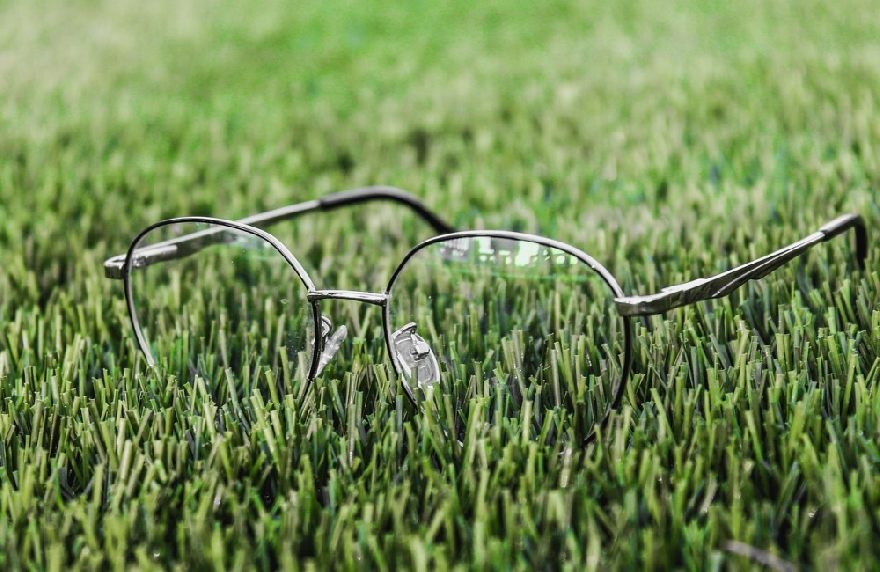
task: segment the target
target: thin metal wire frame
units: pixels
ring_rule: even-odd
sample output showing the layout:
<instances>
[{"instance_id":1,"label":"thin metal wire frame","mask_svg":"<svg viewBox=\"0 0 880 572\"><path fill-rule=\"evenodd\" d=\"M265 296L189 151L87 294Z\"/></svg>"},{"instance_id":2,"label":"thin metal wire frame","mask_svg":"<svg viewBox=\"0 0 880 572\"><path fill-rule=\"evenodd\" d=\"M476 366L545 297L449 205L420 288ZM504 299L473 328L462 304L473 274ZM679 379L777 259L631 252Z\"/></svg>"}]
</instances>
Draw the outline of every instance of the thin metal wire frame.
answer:
<instances>
[{"instance_id":1,"label":"thin metal wire frame","mask_svg":"<svg viewBox=\"0 0 880 572\"><path fill-rule=\"evenodd\" d=\"M318 290L303 266L282 242L266 231L240 222L208 217L178 217L161 221L147 227L136 236L124 257L122 273L126 300L131 325L139 347L151 367L157 365L142 330L135 305L131 278L133 271L144 267L136 264L142 250L162 253L162 260L175 259L181 256L167 256L168 243L199 234L205 236L202 231L139 249L138 244L148 234L165 226L188 223L213 225L210 244L218 244L227 228L251 235L263 240L284 258L306 289L306 299L310 306L315 332L319 332L322 319L320 304L321 300L347 300L382 306L383 331L387 353L394 367L395 372L407 396L414 405L418 407L418 401L405 379L403 367L397 360L393 347L389 301L392 297L395 284L411 259L423 249L433 244L467 238L496 238L533 243L563 252L575 258L597 274L609 288L610 295L615 299L624 295L621 287L607 269L586 253L568 244L541 236L508 231L459 231L436 236L423 241L408 252L392 274L384 292L368 292L344 290ZM630 373L632 349L631 319L621 315L623 350L622 370L611 389L611 398L601 418L590 429L584 440L592 439L596 426L603 424L613 410L617 408ZM323 337L316 334L306 381L310 383L316 376L319 360L324 348ZM157 256L149 264L160 261ZM201 248L210 243L201 243Z\"/></svg>"},{"instance_id":2,"label":"thin metal wire frame","mask_svg":"<svg viewBox=\"0 0 880 572\"><path fill-rule=\"evenodd\" d=\"M573 245L540 236L507 231L477 230L455 232L452 226L407 192L391 187L369 187L334 193L321 198L258 214L236 221L206 217L179 217L158 222L146 228L134 239L126 254L109 258L104 264L106 277L123 280L131 323L140 348L152 367L154 360L141 330L133 302L130 277L132 269L191 255L208 246L224 241L222 228L230 228L253 235L269 243L288 263L306 287L316 333L321 331L320 301L327 299L358 301L383 306L383 327L387 350L399 378L403 380L401 365L395 360L390 333L389 300L398 277L414 255L431 244L462 238L486 237L525 241L560 250L576 258L597 273L612 291L625 334L623 369L621 377L612 390L612 400L603 417L589 433L587 440L593 437L595 427L604 424L611 412L618 407L631 368L632 338L630 317L659 314L688 304L725 296L749 281L763 277L815 246L851 229L856 232L856 257L859 268L864 269L867 256L867 236L864 220L858 214L847 214L831 221L807 237L770 254L717 275L665 288L657 294L626 296L614 277L597 261ZM384 293L337 290L318 290L304 268L282 242L257 226L266 226L310 212L363 203L376 200L386 200L406 206L441 234L421 242L409 251L395 270ZM162 226L185 222L204 223L221 227L193 233L138 249L137 245L146 234ZM316 334L308 377L310 382L315 376L323 345L323 338ZM418 402L406 382L401 384L412 403Z\"/></svg>"}]
</instances>

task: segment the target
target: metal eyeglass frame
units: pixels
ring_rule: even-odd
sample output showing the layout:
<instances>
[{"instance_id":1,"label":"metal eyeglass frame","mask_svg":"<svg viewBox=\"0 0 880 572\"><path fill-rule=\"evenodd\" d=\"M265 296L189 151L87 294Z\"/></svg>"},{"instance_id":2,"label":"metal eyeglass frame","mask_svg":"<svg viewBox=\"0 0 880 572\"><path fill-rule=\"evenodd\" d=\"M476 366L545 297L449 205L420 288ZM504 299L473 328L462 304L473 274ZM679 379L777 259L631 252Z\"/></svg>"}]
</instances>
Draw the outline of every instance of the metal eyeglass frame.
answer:
<instances>
[{"instance_id":1,"label":"metal eyeglass frame","mask_svg":"<svg viewBox=\"0 0 880 572\"><path fill-rule=\"evenodd\" d=\"M205 217L181 217L163 220L146 228L137 235L126 253L109 258L104 262L105 277L124 280L125 296L132 327L140 349L151 367L156 364L140 326L132 297L131 270L164 261L184 258L210 245L224 242L223 229L228 228L256 236L271 245L288 263L307 289L307 299L311 305L316 335L308 378L309 383L317 376L320 358L324 349L319 302L323 300L350 300L381 306L386 347L399 379L404 379L402 366L395 357L390 330L389 302L392 290L401 272L414 255L429 245L459 238L484 237L526 241L565 252L587 265L602 278L614 295L615 306L623 324L623 351L622 372L612 389L611 400L603 415L588 432L586 442L593 438L597 426L601 426L618 406L631 370L632 352L632 333L631 318L658 314L693 303L726 296L750 280L762 278L815 246L851 229L855 231L857 265L864 271L867 254L867 234L863 218L856 214L847 214L830 221L809 236L762 257L710 277L700 278L665 288L656 294L627 296L611 273L593 258L574 246L541 236L501 230L480 230L458 231L411 194L393 187L373 186L329 194L320 198L261 213L236 221ZM261 228L311 212L326 211L373 201L389 201L408 207L439 234L414 246L394 271L384 292L371 292L317 289L307 272L282 242ZM135 250L141 239L156 228L177 223L205 223L215 226ZM402 385L413 405L418 403L408 383Z\"/></svg>"}]
</instances>

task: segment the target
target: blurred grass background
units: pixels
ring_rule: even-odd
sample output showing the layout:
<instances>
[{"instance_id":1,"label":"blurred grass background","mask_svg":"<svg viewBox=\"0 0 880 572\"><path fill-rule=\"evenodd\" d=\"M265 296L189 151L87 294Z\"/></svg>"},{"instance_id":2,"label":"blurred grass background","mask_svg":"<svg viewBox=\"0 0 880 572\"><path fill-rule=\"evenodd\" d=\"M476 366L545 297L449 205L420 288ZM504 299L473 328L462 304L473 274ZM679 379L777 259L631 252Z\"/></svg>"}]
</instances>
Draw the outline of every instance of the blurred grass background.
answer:
<instances>
[{"instance_id":1,"label":"blurred grass background","mask_svg":"<svg viewBox=\"0 0 880 572\"><path fill-rule=\"evenodd\" d=\"M288 396L239 395L249 424L226 436L213 433L210 416L227 408L196 382L147 376L131 344L120 286L102 278L101 260L122 251L140 227L166 216L201 214L232 218L363 184L387 183L411 190L461 226L536 231L577 245L605 263L629 291L646 291L728 267L802 237L841 211L860 211L873 231L880 217L876 191L880 167L880 12L875 2L467 3L99 2L1 1L0 13L0 560L8 567L117 566L274 566L419 567L456 564L495 567L705 567L770 563L854 567L876 560L880 517L880 391L880 280L873 232L868 273L852 276L845 240L826 247L727 301L684 310L642 324L636 373L620 419L596 445L567 455L485 431L461 449L433 440L420 413L405 408L400 390L371 367L383 361L379 321L367 309L340 306L357 327L340 366L316 382L314 406L298 418ZM369 207L366 212L305 219L281 235L318 268L321 287L381 288L402 253L428 231L391 208Z\"/></svg>"}]
</instances>

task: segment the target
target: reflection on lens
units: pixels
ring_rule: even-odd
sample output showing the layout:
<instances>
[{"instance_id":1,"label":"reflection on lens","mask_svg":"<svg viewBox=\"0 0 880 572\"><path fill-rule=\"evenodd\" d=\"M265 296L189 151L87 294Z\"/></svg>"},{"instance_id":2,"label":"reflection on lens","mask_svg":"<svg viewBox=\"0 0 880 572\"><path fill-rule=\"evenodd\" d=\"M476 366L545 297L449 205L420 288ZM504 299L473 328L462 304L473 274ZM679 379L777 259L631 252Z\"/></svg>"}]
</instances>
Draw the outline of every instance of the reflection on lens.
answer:
<instances>
[{"instance_id":1,"label":"reflection on lens","mask_svg":"<svg viewBox=\"0 0 880 572\"><path fill-rule=\"evenodd\" d=\"M436 393L452 396L456 411L466 412L471 398L489 398L492 414L500 418L518 418L527 405L537 432L551 412L558 423L583 435L604 418L623 375L624 323L613 308L614 292L599 273L578 258L559 249L524 240L483 236L438 241L422 248L409 259L393 284L388 312L393 361L413 393Z\"/></svg>"},{"instance_id":2,"label":"reflection on lens","mask_svg":"<svg viewBox=\"0 0 880 572\"><path fill-rule=\"evenodd\" d=\"M261 366L287 367L305 377L311 364L314 323L312 309L306 298L307 288L285 258L268 242L250 233L219 225L186 222L164 225L150 231L135 245L130 276L131 298L142 336L155 363L184 374L195 371L210 377L228 367L237 372Z\"/></svg>"}]
</instances>

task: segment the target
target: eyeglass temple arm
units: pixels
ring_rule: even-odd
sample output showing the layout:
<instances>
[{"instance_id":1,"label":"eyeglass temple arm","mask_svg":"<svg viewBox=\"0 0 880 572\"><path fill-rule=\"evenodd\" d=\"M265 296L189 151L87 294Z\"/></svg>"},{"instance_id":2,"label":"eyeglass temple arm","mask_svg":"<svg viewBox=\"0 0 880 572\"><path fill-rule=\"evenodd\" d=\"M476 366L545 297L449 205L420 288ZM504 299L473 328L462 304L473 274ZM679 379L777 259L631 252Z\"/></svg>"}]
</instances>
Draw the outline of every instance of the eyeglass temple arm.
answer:
<instances>
[{"instance_id":1,"label":"eyeglass temple arm","mask_svg":"<svg viewBox=\"0 0 880 572\"><path fill-rule=\"evenodd\" d=\"M320 198L307 201L253 215L237 221L251 226L265 227L315 211L328 211L343 207L381 200L393 202L407 207L432 227L439 234L447 234L455 231L454 227L448 223L413 195L398 188L387 186L372 186L328 194ZM190 255L207 246L224 240L222 229L202 231L175 238L166 242L154 244L138 252L138 265L143 266L162 261L181 258ZM113 279L123 279L126 253L108 258L104 263L105 277Z\"/></svg>"},{"instance_id":2,"label":"eyeglass temple arm","mask_svg":"<svg viewBox=\"0 0 880 572\"><path fill-rule=\"evenodd\" d=\"M804 253L817 244L827 241L851 229L855 230L856 244L856 257L859 268L864 269L867 256L867 234L864 221L861 216L854 214L847 214L827 223L816 232L803 239L763 257L711 277L698 279L662 289L659 293L650 295L622 297L615 300L619 312L625 316L642 316L660 314L672 309L697 302L726 296L750 280L758 279L763 277Z\"/></svg>"}]
</instances>

